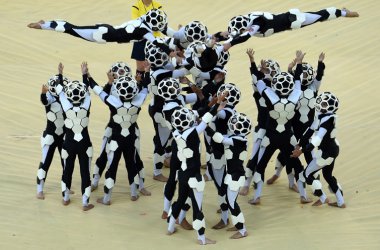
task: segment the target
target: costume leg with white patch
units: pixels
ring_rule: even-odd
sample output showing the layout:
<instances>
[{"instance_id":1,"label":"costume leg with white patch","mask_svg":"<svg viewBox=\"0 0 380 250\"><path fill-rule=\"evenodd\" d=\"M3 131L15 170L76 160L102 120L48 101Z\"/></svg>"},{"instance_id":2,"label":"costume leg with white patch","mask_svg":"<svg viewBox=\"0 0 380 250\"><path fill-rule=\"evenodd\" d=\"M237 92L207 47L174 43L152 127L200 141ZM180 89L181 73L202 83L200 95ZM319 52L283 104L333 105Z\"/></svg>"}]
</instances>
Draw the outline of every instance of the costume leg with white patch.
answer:
<instances>
[{"instance_id":1,"label":"costume leg with white patch","mask_svg":"<svg viewBox=\"0 0 380 250\"><path fill-rule=\"evenodd\" d=\"M308 185L311 185L312 189L313 195L319 197L320 201L325 204L327 198L326 194L323 192L322 188L322 184L319 180L315 178L315 173L316 173L324 166L318 166L317 164L317 160L315 159L314 158L306 168L303 173L304 176Z\"/></svg>"},{"instance_id":2,"label":"costume leg with white patch","mask_svg":"<svg viewBox=\"0 0 380 250\"><path fill-rule=\"evenodd\" d=\"M223 160L219 160L215 161L213 154L211 157L213 165L210 172L211 177L214 183L218 193L218 204L221 210L221 218L226 226L228 223L228 206L226 200L226 186L224 183L224 178L226 174L224 162ZM214 168L215 165L218 168Z\"/></svg>"},{"instance_id":3,"label":"costume leg with white patch","mask_svg":"<svg viewBox=\"0 0 380 250\"><path fill-rule=\"evenodd\" d=\"M174 137L170 136L166 144L164 158L167 159L165 158L170 158L172 154L172 149L171 145L173 140L173 138Z\"/></svg>"},{"instance_id":4,"label":"costume leg with white patch","mask_svg":"<svg viewBox=\"0 0 380 250\"><path fill-rule=\"evenodd\" d=\"M211 159L212 149L210 143L211 137L205 134L207 133L205 131L204 136L205 149L206 163L207 167L206 168L205 175L207 176L208 180L211 180L212 178L210 173L211 167L212 169Z\"/></svg>"},{"instance_id":5,"label":"costume leg with white patch","mask_svg":"<svg viewBox=\"0 0 380 250\"><path fill-rule=\"evenodd\" d=\"M43 192L43 190L47 175L49 169L53 158L55 149L59 146L61 146L58 148L61 154L61 149L59 149L62 145L62 137L59 137L44 133L42 137L41 138L42 154L42 158L37 173L37 193ZM61 157L62 168L64 165Z\"/></svg>"},{"instance_id":6,"label":"costume leg with white patch","mask_svg":"<svg viewBox=\"0 0 380 250\"><path fill-rule=\"evenodd\" d=\"M45 21L42 25L41 23L41 28L45 30L52 30L69 34L76 37L92 42L102 43L111 42L116 42L120 43L124 42L128 42L133 39L130 33L126 32L125 28L119 27L121 28L114 28L113 26L106 24L99 24L87 26L77 26L65 21L59 20L53 21Z\"/></svg>"},{"instance_id":7,"label":"costume leg with white patch","mask_svg":"<svg viewBox=\"0 0 380 250\"><path fill-rule=\"evenodd\" d=\"M97 158L93 171L92 187L97 187L101 176L106 167L107 163L107 155L106 146L109 140L112 133L112 129L109 127L108 126L105 130L104 136L103 137L100 151L101 153L99 157Z\"/></svg>"},{"instance_id":8,"label":"costume leg with white patch","mask_svg":"<svg viewBox=\"0 0 380 250\"><path fill-rule=\"evenodd\" d=\"M165 185L164 188L164 207L163 211L169 213L170 206L176 189L177 181L177 171L179 167L181 164L176 154L173 154L170 161L170 170L168 180Z\"/></svg>"},{"instance_id":9,"label":"costume leg with white patch","mask_svg":"<svg viewBox=\"0 0 380 250\"><path fill-rule=\"evenodd\" d=\"M178 195L177 201L176 201L172 204L172 208L168 215L168 231L172 233L174 232L174 228L175 222L177 219L183 206L184 206L189 195L191 189L188 183L188 179L190 178L189 174L187 172L179 171L178 174Z\"/></svg>"},{"instance_id":10,"label":"costume leg with white patch","mask_svg":"<svg viewBox=\"0 0 380 250\"><path fill-rule=\"evenodd\" d=\"M289 12L279 14L274 16L273 20L270 26L271 30L266 32L266 36L287 30L297 29L305 27L316 23L325 21L335 19L342 16L345 17L358 17L359 15L355 12L351 12L345 9L341 10L334 7L330 7L316 12L302 12L298 9L290 9Z\"/></svg>"},{"instance_id":11,"label":"costume leg with white patch","mask_svg":"<svg viewBox=\"0 0 380 250\"><path fill-rule=\"evenodd\" d=\"M162 113L161 116L159 116L155 115L153 107L149 107L149 113L153 121L154 128L155 130L155 134L153 138L154 148L154 155L153 159L154 167L154 176L156 176L161 175L165 157L165 151L167 144L172 137L171 132L167 127L163 127L160 123L156 122L157 117L162 117Z\"/></svg>"},{"instance_id":12,"label":"costume leg with white patch","mask_svg":"<svg viewBox=\"0 0 380 250\"><path fill-rule=\"evenodd\" d=\"M72 147L65 145L64 146L62 150L62 158L64 161L64 167L61 184L61 187L63 199L66 202L70 200L70 192L72 180L72 176L74 168L76 155L76 151Z\"/></svg>"},{"instance_id":13,"label":"costume leg with white patch","mask_svg":"<svg viewBox=\"0 0 380 250\"><path fill-rule=\"evenodd\" d=\"M144 165L142 161L139 152L138 154L138 150L136 150L135 154L135 158L136 170L138 174L138 180L135 180L136 184L138 185L138 189L141 190L145 188L145 170Z\"/></svg>"},{"instance_id":14,"label":"costume leg with white patch","mask_svg":"<svg viewBox=\"0 0 380 250\"><path fill-rule=\"evenodd\" d=\"M261 197L262 190L264 179L265 170L269 161L271 158L276 149L275 145L273 143L269 143L270 139L266 136L265 136L260 146L259 154L260 158L257 164L256 169L253 176L253 180L256 185L254 200L256 200Z\"/></svg>"},{"instance_id":15,"label":"costume leg with white patch","mask_svg":"<svg viewBox=\"0 0 380 250\"><path fill-rule=\"evenodd\" d=\"M289 184L290 189L294 184L294 178L297 182L297 185L299 194L301 198L307 199L307 195L306 193L305 186L306 186L304 178L302 177L303 169L302 163L300 162L299 158L291 158L289 153L289 157L287 158L286 165L286 169L288 174ZM290 149L292 150L293 148L291 145Z\"/></svg>"},{"instance_id":16,"label":"costume leg with white patch","mask_svg":"<svg viewBox=\"0 0 380 250\"><path fill-rule=\"evenodd\" d=\"M318 22L321 22L337 18L341 16L346 16L347 12L344 10L339 10L334 7L330 7L316 12L302 12L298 9L290 9L289 12L284 13L274 16L274 25L273 23L275 33L291 29L297 29L314 24Z\"/></svg>"},{"instance_id":17,"label":"costume leg with white patch","mask_svg":"<svg viewBox=\"0 0 380 250\"><path fill-rule=\"evenodd\" d=\"M335 19L341 16L346 16L346 11L338 9L334 7L328 7L330 8L323 9L319 11L315 12L305 12L305 19L302 23L302 27L313 24L317 22L321 22L329 20Z\"/></svg>"},{"instance_id":18,"label":"costume leg with white patch","mask_svg":"<svg viewBox=\"0 0 380 250\"><path fill-rule=\"evenodd\" d=\"M205 182L202 176L198 173L189 173L195 171L191 170L189 171L180 171L178 175L179 186L178 191L178 197L177 201L173 203L171 214L169 214L168 221L168 231L173 234L174 230L175 221L178 217L181 209L184 205L188 197L190 197L192 203L193 209L193 228L197 231L198 239L205 245L206 239L204 234L205 230L205 221L204 216L202 212L202 207L203 193L205 185Z\"/></svg>"},{"instance_id":19,"label":"costume leg with white patch","mask_svg":"<svg viewBox=\"0 0 380 250\"><path fill-rule=\"evenodd\" d=\"M300 178L300 175L302 175L303 167L299 159L300 158L294 158L290 157L291 154L294 149L294 147L292 143L291 142L291 137L287 138L287 136L286 135L282 141L285 142L278 145L281 153L283 156L283 160L285 165L289 180L289 186L292 187L294 183L294 178L296 179L298 188L299 194L302 199L307 199L307 195L305 189L305 187L304 178ZM294 176L293 174L294 171Z\"/></svg>"},{"instance_id":20,"label":"costume leg with white patch","mask_svg":"<svg viewBox=\"0 0 380 250\"><path fill-rule=\"evenodd\" d=\"M254 135L254 143L251 154L251 157L248 162L245 171L246 171L245 175L246 177L246 181L244 186L249 187L251 184L253 176L253 174L255 171L257 165L258 159L258 155L260 147L261 141L263 141L259 138L257 138L256 132Z\"/></svg>"},{"instance_id":21,"label":"costume leg with white patch","mask_svg":"<svg viewBox=\"0 0 380 250\"><path fill-rule=\"evenodd\" d=\"M285 162L284 156L281 152L277 155L275 165L275 175L279 177L280 177L282 171L285 165L284 160Z\"/></svg>"},{"instance_id":22,"label":"costume leg with white patch","mask_svg":"<svg viewBox=\"0 0 380 250\"><path fill-rule=\"evenodd\" d=\"M228 208L231 213L231 217L232 223L236 228L242 236L246 236L247 232L244 222L245 222L243 213L242 212L237 202L238 194L239 196L239 188L243 186L244 182L244 176L232 176L228 174L227 175L225 181L227 187L226 194L227 192L226 199L228 206Z\"/></svg>"},{"instance_id":23,"label":"costume leg with white patch","mask_svg":"<svg viewBox=\"0 0 380 250\"><path fill-rule=\"evenodd\" d=\"M340 185L336 179L332 174L334 168L335 162L335 158L334 160L331 164L326 166L322 168L322 173L324 178L328 184L329 186L330 191L332 191L336 197L338 206L342 206L344 203L343 193L342 189Z\"/></svg>"},{"instance_id":24,"label":"costume leg with white patch","mask_svg":"<svg viewBox=\"0 0 380 250\"><path fill-rule=\"evenodd\" d=\"M190 198L191 197L188 197L185 202L184 206L182 208L178 218L178 222L181 223L186 217L186 213L190 210L192 203L192 202Z\"/></svg>"},{"instance_id":25,"label":"costume leg with white patch","mask_svg":"<svg viewBox=\"0 0 380 250\"><path fill-rule=\"evenodd\" d=\"M244 216L237 202L238 194L238 189L236 190L230 189L232 188L228 186L227 190L227 194L226 198L229 210L231 212L231 216L232 222L233 224L242 236L246 236L246 232L245 221Z\"/></svg>"},{"instance_id":26,"label":"costume leg with white patch","mask_svg":"<svg viewBox=\"0 0 380 250\"><path fill-rule=\"evenodd\" d=\"M105 204L109 204L111 199L112 191L116 181L116 177L118 168L118 164L120 160L122 154L122 150L119 146L117 141L113 140L112 140L107 144L108 158L108 168L105 174L104 191L103 203Z\"/></svg>"},{"instance_id":27,"label":"costume leg with white patch","mask_svg":"<svg viewBox=\"0 0 380 250\"><path fill-rule=\"evenodd\" d=\"M305 123L300 122L302 121L293 120L292 123L293 130L296 142L294 146L295 146L302 137L304 132L312 125L312 122L309 121ZM307 151L308 152L304 152L303 155L307 164L308 164L313 160L312 151L311 152Z\"/></svg>"},{"instance_id":28,"label":"costume leg with white patch","mask_svg":"<svg viewBox=\"0 0 380 250\"><path fill-rule=\"evenodd\" d=\"M136 135L132 134L130 134L126 139L123 144L123 154L127 171L128 173L128 178L131 190L131 196L136 197L138 196L137 191L137 186L139 182L139 177L135 159L136 149L134 145L134 143L136 139Z\"/></svg>"},{"instance_id":29,"label":"costume leg with white patch","mask_svg":"<svg viewBox=\"0 0 380 250\"><path fill-rule=\"evenodd\" d=\"M199 240L204 244L206 243L205 232L205 226L206 228L204 215L202 209L203 194L205 182L204 181L202 177L202 180L197 182L190 186L192 187L189 193L193 207L193 224L192 222L193 227L197 232L198 240Z\"/></svg>"},{"instance_id":30,"label":"costume leg with white patch","mask_svg":"<svg viewBox=\"0 0 380 250\"><path fill-rule=\"evenodd\" d=\"M136 138L135 139L134 148L135 146L135 157L134 155L136 167L138 175L138 182L136 179L135 181L138 185L138 189L141 190L145 188L144 181L145 183L145 170L143 162L141 159L140 154L140 131L138 126L136 122L135 126L135 130L134 128Z\"/></svg>"},{"instance_id":31,"label":"costume leg with white patch","mask_svg":"<svg viewBox=\"0 0 380 250\"><path fill-rule=\"evenodd\" d=\"M90 146L86 148L85 152L84 150L78 154L78 158L80 167L81 181L82 201L83 206L87 206L89 204L89 200L91 192L91 176L90 174L91 162L93 154L93 150L92 146Z\"/></svg>"}]
</instances>

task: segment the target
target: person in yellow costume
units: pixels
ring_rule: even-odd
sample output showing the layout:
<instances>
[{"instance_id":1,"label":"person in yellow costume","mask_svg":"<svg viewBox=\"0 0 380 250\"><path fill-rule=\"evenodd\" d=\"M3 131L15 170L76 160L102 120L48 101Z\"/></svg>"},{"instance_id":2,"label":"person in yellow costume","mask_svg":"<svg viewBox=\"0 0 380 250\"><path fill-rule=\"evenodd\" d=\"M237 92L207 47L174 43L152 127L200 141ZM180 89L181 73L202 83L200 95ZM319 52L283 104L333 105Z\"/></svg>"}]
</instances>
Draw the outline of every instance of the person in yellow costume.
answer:
<instances>
[{"instance_id":1,"label":"person in yellow costume","mask_svg":"<svg viewBox=\"0 0 380 250\"><path fill-rule=\"evenodd\" d=\"M131 6L131 19L134 20L147 13L149 10L154 9L161 9L162 5L158 2L153 0L137 0L135 4ZM146 42L146 40L141 40L143 41L134 42L133 48L132 51L131 58L136 60L136 74L143 74L144 72L144 67L145 55L144 50ZM155 37L158 37L162 34L158 31L157 31L153 33Z\"/></svg>"}]
</instances>

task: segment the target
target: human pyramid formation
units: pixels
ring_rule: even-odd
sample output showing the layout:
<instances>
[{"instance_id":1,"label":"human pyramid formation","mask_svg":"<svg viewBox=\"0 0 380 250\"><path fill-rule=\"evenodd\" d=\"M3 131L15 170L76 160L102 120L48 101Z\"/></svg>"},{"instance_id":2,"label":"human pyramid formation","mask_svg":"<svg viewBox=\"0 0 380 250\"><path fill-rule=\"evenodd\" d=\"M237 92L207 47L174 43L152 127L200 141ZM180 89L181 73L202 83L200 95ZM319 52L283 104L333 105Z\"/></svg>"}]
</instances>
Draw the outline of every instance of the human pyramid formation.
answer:
<instances>
[{"instance_id":1,"label":"human pyramid formation","mask_svg":"<svg viewBox=\"0 0 380 250\"><path fill-rule=\"evenodd\" d=\"M340 17L359 17L358 13L332 7L315 12L302 12L296 9L276 15L266 12L253 12L233 17L228 24L228 31L209 34L205 25L198 21L193 21L176 31L168 27L166 14L162 10L152 9L146 15L118 26L99 24L91 26L76 26L65 21L41 21L29 24L28 28L51 30L67 33L88 41L101 43L112 42L124 43L146 39L145 56L145 72L139 71L133 78L130 67L124 62L116 62L107 73L108 81L104 87L99 86L90 74L87 62L81 64L82 81L71 81L62 75L64 67L60 62L58 69L58 74L49 79L48 83L42 86L41 101L46 108L47 124L41 140L42 158L37 174L37 198L44 199L43 187L55 149L59 150L63 167L62 184L63 205L68 205L70 200L72 175L76 156L79 160L82 182L81 186L83 210L87 211L95 206L89 203L90 193L97 188L100 178L106 167L103 197L96 202L110 206L119 160L123 154L127 168L132 200L138 200L138 192L148 197L151 193L144 187L144 166L140 153L140 132L137 122L138 115L147 96L151 95L149 111L155 129L154 144L154 180L165 181L163 218L168 220L168 234L174 234L176 221L186 229L196 229L199 244L212 244L216 242L205 237L205 220L202 211L202 199L206 179L213 180L218 192L221 220L212 228L220 229L228 226L230 213L233 226L227 230L235 231L231 238L238 239L248 235L243 214L237 202L238 194L246 195L253 180L255 189L254 196L248 203L260 205L265 169L276 149L280 150L276 165L276 174L266 182L271 185L278 177L285 165L290 188L299 193L301 203L310 203L305 190L305 182L312 187L313 194L319 198L313 205L327 204L341 208L345 207L342 189L332 173L335 160L339 153L339 145L336 139L336 113L339 102L336 96L329 92L318 93L324 71L324 52L319 55L317 70L303 61L305 53L297 50L295 58L289 65L287 72L281 70L279 64L273 60L261 60L260 65L256 66L253 49L247 50L252 78L253 95L258 111L257 124L254 131L252 154L245 169L243 165L247 155L248 135L251 131L252 123L246 114L236 111L235 106L239 103L241 94L238 85L225 81L226 72L224 68L230 57L229 48L246 41L252 36L265 37L282 31L300 28L316 23ZM101 154L96 162L91 181L90 168L93 151L88 129L91 100L89 88L110 108L110 117L101 146ZM203 132L206 149L207 168L205 176L201 174L200 136ZM331 191L335 194L337 202L330 202L323 190L318 175L320 169ZM191 226L186 220L186 212L193 207L193 221ZM161 171L164 163L170 166L169 178L164 177ZM298 158L303 152L308 165L305 169ZM161 31L166 37L154 38L152 31ZM178 199L172 201L178 182ZM193 81L188 80L187 75L192 75Z\"/></svg>"}]
</instances>

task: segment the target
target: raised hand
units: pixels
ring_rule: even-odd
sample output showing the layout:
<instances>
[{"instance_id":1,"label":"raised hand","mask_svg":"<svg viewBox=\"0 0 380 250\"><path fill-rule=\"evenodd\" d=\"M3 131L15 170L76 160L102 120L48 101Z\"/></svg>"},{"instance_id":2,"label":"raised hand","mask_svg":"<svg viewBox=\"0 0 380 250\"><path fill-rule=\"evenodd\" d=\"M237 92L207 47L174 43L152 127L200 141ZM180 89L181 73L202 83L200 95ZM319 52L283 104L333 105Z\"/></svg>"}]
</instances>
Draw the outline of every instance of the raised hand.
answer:
<instances>
[{"instance_id":1,"label":"raised hand","mask_svg":"<svg viewBox=\"0 0 380 250\"><path fill-rule=\"evenodd\" d=\"M211 107L217 103L218 99L216 95L217 94L214 94L211 99L209 103L208 102L208 107Z\"/></svg>"},{"instance_id":2,"label":"raised hand","mask_svg":"<svg viewBox=\"0 0 380 250\"><path fill-rule=\"evenodd\" d=\"M200 101L204 100L204 96L202 90L199 88L194 84L190 82L189 81L189 86L192 90L197 96Z\"/></svg>"},{"instance_id":3,"label":"raised hand","mask_svg":"<svg viewBox=\"0 0 380 250\"><path fill-rule=\"evenodd\" d=\"M60 62L58 66L58 73L60 74L64 73L63 72L64 67L62 63Z\"/></svg>"},{"instance_id":4,"label":"raised hand","mask_svg":"<svg viewBox=\"0 0 380 250\"><path fill-rule=\"evenodd\" d=\"M110 69L107 73L108 83L110 85L112 85L115 79L112 71Z\"/></svg>"},{"instance_id":5,"label":"raised hand","mask_svg":"<svg viewBox=\"0 0 380 250\"><path fill-rule=\"evenodd\" d=\"M302 154L302 150L299 148L297 148L293 150L291 156L293 158L297 158Z\"/></svg>"},{"instance_id":6,"label":"raised hand","mask_svg":"<svg viewBox=\"0 0 380 250\"><path fill-rule=\"evenodd\" d=\"M325 58L325 53L323 52L322 51L320 55L319 56L318 62L319 60L319 62L323 62Z\"/></svg>"},{"instance_id":7,"label":"raised hand","mask_svg":"<svg viewBox=\"0 0 380 250\"><path fill-rule=\"evenodd\" d=\"M82 75L84 75L89 73L88 70L88 66L87 62L82 62L81 67Z\"/></svg>"},{"instance_id":8,"label":"raised hand","mask_svg":"<svg viewBox=\"0 0 380 250\"><path fill-rule=\"evenodd\" d=\"M255 51L251 48L250 48L246 50L246 54L249 56L250 62L254 62L254 55Z\"/></svg>"},{"instance_id":9,"label":"raised hand","mask_svg":"<svg viewBox=\"0 0 380 250\"><path fill-rule=\"evenodd\" d=\"M43 83L41 93L44 94L46 94L49 90L48 86L47 86L44 84Z\"/></svg>"},{"instance_id":10,"label":"raised hand","mask_svg":"<svg viewBox=\"0 0 380 250\"><path fill-rule=\"evenodd\" d=\"M289 63L288 67L288 71L291 72L295 66L296 64L296 59L294 59Z\"/></svg>"},{"instance_id":11,"label":"raised hand","mask_svg":"<svg viewBox=\"0 0 380 250\"><path fill-rule=\"evenodd\" d=\"M295 60L297 64L302 64L303 59L306 54L307 53L303 53L301 50L297 50L296 53L296 58Z\"/></svg>"},{"instance_id":12,"label":"raised hand","mask_svg":"<svg viewBox=\"0 0 380 250\"><path fill-rule=\"evenodd\" d=\"M218 97L217 103L219 104L218 111L222 110L223 109L224 109L227 104L226 97L230 94L226 91L224 92L219 96Z\"/></svg>"},{"instance_id":13,"label":"raised hand","mask_svg":"<svg viewBox=\"0 0 380 250\"><path fill-rule=\"evenodd\" d=\"M217 96L217 103L219 104L223 103L226 99L226 98L229 94L230 93L226 91L221 94L222 95Z\"/></svg>"}]
</instances>

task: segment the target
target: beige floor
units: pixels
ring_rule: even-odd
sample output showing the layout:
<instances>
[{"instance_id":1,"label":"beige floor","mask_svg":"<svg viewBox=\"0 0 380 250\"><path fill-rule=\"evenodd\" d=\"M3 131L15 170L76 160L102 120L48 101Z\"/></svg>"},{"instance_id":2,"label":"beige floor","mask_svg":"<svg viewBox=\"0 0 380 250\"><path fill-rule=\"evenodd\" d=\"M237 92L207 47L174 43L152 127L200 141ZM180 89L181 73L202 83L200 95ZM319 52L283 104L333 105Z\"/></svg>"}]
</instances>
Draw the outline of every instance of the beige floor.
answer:
<instances>
[{"instance_id":1,"label":"beige floor","mask_svg":"<svg viewBox=\"0 0 380 250\"><path fill-rule=\"evenodd\" d=\"M93 44L64 34L26 29L26 24L32 21L59 18L83 25L103 22L117 25L130 19L130 1L89 0L85 1L67 0L56 1L40 0L31 1L15 0L0 3L0 88L0 166L2 173L0 177L1 196L0 215L0 249L160 249L193 249L197 246L195 242L195 233L182 230L170 237L165 235L167 225L161 218L163 183L152 182L152 126L145 107L139 118L139 123L142 130L142 152L147 174L147 185L153 194L152 198L143 197L136 202L130 202L125 171L121 164L112 207L97 205L91 212L81 212L80 183L78 165L74 173L73 188L76 192L72 199L72 204L66 208L61 205L60 180L61 169L57 156L51 168L46 186L46 199L42 201L35 199L35 186L36 172L40 159L40 135L45 125L44 109L39 100L41 85L52 75L56 73L57 64L61 61L65 64L65 74L72 79L80 79L80 64L82 60L88 61L92 73L99 83L105 82L107 69L115 60L126 60L134 67L133 62L129 59L131 44ZM344 188L347 209L342 210L325 206L317 208L299 204L297 195L287 190L287 179L284 175L276 185L264 187L261 207L253 207L247 204L247 197L240 197L239 202L245 215L249 237L238 241L229 240L230 232L207 230L207 236L218 241L216 246L206 246L211 249L252 248L265 249L380 249L379 162L379 85L380 32L379 0L290 1L248 1L242 0L234 1L168 0L163 2L172 27L197 19L202 20L212 33L226 28L228 20L235 15L255 10L264 10L277 13L296 7L306 11L331 6L351 8L360 12L361 17L357 19L340 19L315 25L298 31L286 32L267 38L252 38L247 42L231 49L232 57L228 67L228 80L237 84L243 92L243 98L237 109L255 118L256 112L251 96L248 62L245 50L250 47L255 48L257 58L276 58L284 69L298 48L307 52L306 60L315 66L320 51L326 52L326 72L321 90L328 90L337 94L340 99L339 138L341 145L341 153L336 163L335 174ZM94 95L91 115L90 132L96 155L98 155L101 137L108 117L107 108ZM204 198L204 209L208 228L218 220L215 188L208 182ZM103 193L99 190L92 194L92 202ZM267 177L273 173L273 161L267 170Z\"/></svg>"}]
</instances>

